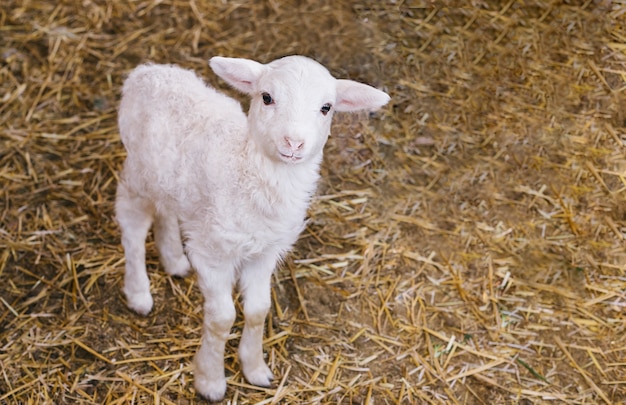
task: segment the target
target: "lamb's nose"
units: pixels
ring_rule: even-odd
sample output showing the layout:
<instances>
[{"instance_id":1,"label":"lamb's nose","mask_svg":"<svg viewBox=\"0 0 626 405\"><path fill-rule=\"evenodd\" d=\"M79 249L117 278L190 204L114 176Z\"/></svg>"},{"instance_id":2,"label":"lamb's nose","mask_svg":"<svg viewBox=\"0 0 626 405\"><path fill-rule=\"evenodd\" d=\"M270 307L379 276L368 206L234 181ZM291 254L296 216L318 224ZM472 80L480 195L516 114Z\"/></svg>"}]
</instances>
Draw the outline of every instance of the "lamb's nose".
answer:
<instances>
[{"instance_id":1,"label":"lamb's nose","mask_svg":"<svg viewBox=\"0 0 626 405\"><path fill-rule=\"evenodd\" d=\"M304 142L304 141L298 139L294 139L289 137L285 137L285 140L289 148L294 151L300 150L303 148Z\"/></svg>"}]
</instances>

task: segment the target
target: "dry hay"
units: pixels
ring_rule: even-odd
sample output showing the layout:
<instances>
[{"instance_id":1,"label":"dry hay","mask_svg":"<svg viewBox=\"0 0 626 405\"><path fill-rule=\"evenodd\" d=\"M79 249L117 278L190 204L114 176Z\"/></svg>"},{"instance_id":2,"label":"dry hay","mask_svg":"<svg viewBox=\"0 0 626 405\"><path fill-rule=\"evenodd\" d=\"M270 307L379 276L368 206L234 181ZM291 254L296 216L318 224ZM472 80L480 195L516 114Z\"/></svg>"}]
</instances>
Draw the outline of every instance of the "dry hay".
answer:
<instances>
[{"instance_id":1,"label":"dry hay","mask_svg":"<svg viewBox=\"0 0 626 405\"><path fill-rule=\"evenodd\" d=\"M473 1L465 8L429 8L412 1L312 2L226 2L194 0L57 2L5 0L0 8L0 181L0 403L196 403L189 362L199 342L202 302L193 277L173 280L158 269L154 247L149 241L149 263L156 306L147 318L129 312L120 293L123 257L112 209L116 179L124 154L116 128L116 107L122 80L130 68L143 61L175 63L197 70L210 82L223 87L205 65L211 55L251 57L264 61L292 52L309 55L327 65L334 74L383 87L393 96L392 104L369 120L339 115L327 151L319 193L310 213L311 221L290 258L276 274L265 348L277 378L273 389L250 387L242 377L235 352L242 321L236 323L226 355L229 403L418 403L441 404L622 403L626 400L626 249L626 160L624 156L626 141L626 5L625 1Z\"/></svg>"}]
</instances>

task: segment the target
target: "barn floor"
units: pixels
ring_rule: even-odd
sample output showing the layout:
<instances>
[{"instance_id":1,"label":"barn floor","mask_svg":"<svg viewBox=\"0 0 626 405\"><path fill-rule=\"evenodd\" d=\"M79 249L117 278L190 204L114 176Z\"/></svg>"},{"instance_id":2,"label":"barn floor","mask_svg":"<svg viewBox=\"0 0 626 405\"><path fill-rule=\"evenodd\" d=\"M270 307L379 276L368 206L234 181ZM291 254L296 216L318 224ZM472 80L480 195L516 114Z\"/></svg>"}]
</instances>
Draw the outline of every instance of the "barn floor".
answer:
<instances>
[{"instance_id":1,"label":"barn floor","mask_svg":"<svg viewBox=\"0 0 626 405\"><path fill-rule=\"evenodd\" d=\"M194 277L171 279L160 269L152 239L147 242L155 309L145 318L128 311L121 289L124 261L113 213L115 186L124 156L116 125L116 109L124 76L141 62L175 63L196 70L210 83L241 99L216 78L205 62L213 55L248 57L264 62L288 54L301 53L323 62L335 76L362 81L388 91L393 101L371 116L338 114L326 151L319 193L310 211L310 222L294 250L273 279L273 306L266 333L265 350L277 380L270 390L249 386L243 378L235 351L243 323L238 319L227 348L228 404L610 404L626 402L626 4L623 0L555 1L473 1L465 8L421 7L421 1L268 1L140 0L28 1L4 0L0 8L0 404L190 404L204 401L195 394L190 361L199 343L202 302Z\"/></svg>"}]
</instances>

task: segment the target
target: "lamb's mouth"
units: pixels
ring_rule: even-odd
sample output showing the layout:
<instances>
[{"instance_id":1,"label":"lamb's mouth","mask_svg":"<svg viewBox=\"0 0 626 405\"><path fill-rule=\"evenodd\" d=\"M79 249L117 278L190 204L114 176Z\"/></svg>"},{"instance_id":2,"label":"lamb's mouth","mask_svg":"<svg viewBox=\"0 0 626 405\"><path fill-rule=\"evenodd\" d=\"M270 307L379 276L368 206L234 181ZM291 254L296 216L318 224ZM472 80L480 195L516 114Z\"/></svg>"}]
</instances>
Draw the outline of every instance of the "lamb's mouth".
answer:
<instances>
[{"instance_id":1,"label":"lamb's mouth","mask_svg":"<svg viewBox=\"0 0 626 405\"><path fill-rule=\"evenodd\" d=\"M302 160L302 156L298 156L294 154L291 154L291 155L280 152L279 153L280 157L284 160L290 162L297 162L301 160Z\"/></svg>"}]
</instances>

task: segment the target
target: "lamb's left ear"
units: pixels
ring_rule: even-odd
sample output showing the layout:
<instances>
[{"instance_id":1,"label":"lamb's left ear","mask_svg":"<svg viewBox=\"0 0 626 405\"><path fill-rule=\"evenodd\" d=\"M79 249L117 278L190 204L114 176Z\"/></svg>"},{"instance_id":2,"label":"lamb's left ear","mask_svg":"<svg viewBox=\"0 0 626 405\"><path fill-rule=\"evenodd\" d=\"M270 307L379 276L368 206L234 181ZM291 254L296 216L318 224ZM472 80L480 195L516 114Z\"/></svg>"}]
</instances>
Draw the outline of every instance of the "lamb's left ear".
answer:
<instances>
[{"instance_id":1,"label":"lamb's left ear","mask_svg":"<svg viewBox=\"0 0 626 405\"><path fill-rule=\"evenodd\" d=\"M391 97L384 92L364 84L349 80L339 79L337 82L337 97L335 107L336 111L353 112L363 110L376 110L388 103Z\"/></svg>"},{"instance_id":2,"label":"lamb's left ear","mask_svg":"<svg viewBox=\"0 0 626 405\"><path fill-rule=\"evenodd\" d=\"M216 56L211 58L209 62L211 68L216 74L234 88L246 94L251 94L254 90L254 85L265 69L265 65L252 60L240 58L229 58Z\"/></svg>"}]
</instances>

